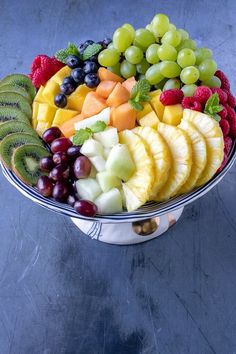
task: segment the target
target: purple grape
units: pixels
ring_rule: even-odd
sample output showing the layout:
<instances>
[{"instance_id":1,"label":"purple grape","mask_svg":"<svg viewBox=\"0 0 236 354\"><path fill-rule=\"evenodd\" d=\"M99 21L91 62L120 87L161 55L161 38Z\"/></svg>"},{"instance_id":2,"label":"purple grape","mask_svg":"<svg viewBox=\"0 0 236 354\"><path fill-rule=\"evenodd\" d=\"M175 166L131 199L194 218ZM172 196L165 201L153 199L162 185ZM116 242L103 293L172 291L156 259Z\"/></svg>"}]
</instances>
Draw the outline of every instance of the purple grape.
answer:
<instances>
[{"instance_id":1,"label":"purple grape","mask_svg":"<svg viewBox=\"0 0 236 354\"><path fill-rule=\"evenodd\" d=\"M58 152L54 154L53 157L53 162L57 165L62 163L66 163L68 162L68 158L66 153L64 152Z\"/></svg>"},{"instance_id":2,"label":"purple grape","mask_svg":"<svg viewBox=\"0 0 236 354\"><path fill-rule=\"evenodd\" d=\"M76 212L84 216L91 217L95 216L95 215L97 212L97 207L93 202L85 200L79 200L81 201L76 201L74 205L74 208Z\"/></svg>"},{"instance_id":3,"label":"purple grape","mask_svg":"<svg viewBox=\"0 0 236 354\"><path fill-rule=\"evenodd\" d=\"M51 145L51 150L53 153L62 152L67 152L68 148L72 146L72 143L68 138L62 137L53 141Z\"/></svg>"},{"instance_id":4,"label":"purple grape","mask_svg":"<svg viewBox=\"0 0 236 354\"><path fill-rule=\"evenodd\" d=\"M81 154L80 152L81 146L77 146L73 145L74 146L69 147L67 151L67 155L72 158L75 158L80 156Z\"/></svg>"},{"instance_id":5,"label":"purple grape","mask_svg":"<svg viewBox=\"0 0 236 354\"><path fill-rule=\"evenodd\" d=\"M46 156L42 158L41 157L39 164L41 171L45 171L47 172L51 171L54 166L55 166L53 160L52 156Z\"/></svg>"},{"instance_id":6,"label":"purple grape","mask_svg":"<svg viewBox=\"0 0 236 354\"><path fill-rule=\"evenodd\" d=\"M52 195L55 200L61 202L65 202L67 199L69 195L70 191L70 186L67 182L61 181L57 181L53 189Z\"/></svg>"},{"instance_id":7,"label":"purple grape","mask_svg":"<svg viewBox=\"0 0 236 354\"><path fill-rule=\"evenodd\" d=\"M59 164L53 168L49 174L49 178L55 181L57 181L69 179L70 171L70 169L68 165L64 164Z\"/></svg>"},{"instance_id":8,"label":"purple grape","mask_svg":"<svg viewBox=\"0 0 236 354\"><path fill-rule=\"evenodd\" d=\"M74 207L74 205L77 200L77 198L73 195L69 195L67 199L67 204L68 204L73 207Z\"/></svg>"},{"instance_id":9,"label":"purple grape","mask_svg":"<svg viewBox=\"0 0 236 354\"><path fill-rule=\"evenodd\" d=\"M50 197L52 195L53 189L53 184L51 180L50 180L48 176L40 176L37 182L37 187L41 195L43 195L45 197Z\"/></svg>"},{"instance_id":10,"label":"purple grape","mask_svg":"<svg viewBox=\"0 0 236 354\"><path fill-rule=\"evenodd\" d=\"M51 143L56 139L61 137L62 134L59 128L57 127L52 127L48 129L43 133L42 137L43 141L50 144Z\"/></svg>"},{"instance_id":11,"label":"purple grape","mask_svg":"<svg viewBox=\"0 0 236 354\"><path fill-rule=\"evenodd\" d=\"M81 156L77 158L74 163L74 173L75 177L79 179L82 178L87 178L90 174L92 165L91 164L90 160L85 156Z\"/></svg>"}]
</instances>

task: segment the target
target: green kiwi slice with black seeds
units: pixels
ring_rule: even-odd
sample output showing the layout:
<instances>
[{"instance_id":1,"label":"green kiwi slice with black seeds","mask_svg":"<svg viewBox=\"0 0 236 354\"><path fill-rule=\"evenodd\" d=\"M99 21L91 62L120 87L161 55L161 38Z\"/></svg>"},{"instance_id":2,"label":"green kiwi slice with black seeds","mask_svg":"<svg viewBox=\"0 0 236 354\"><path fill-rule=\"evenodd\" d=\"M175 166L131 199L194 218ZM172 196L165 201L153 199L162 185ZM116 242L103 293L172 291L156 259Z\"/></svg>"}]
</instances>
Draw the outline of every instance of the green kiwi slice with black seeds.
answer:
<instances>
[{"instance_id":1,"label":"green kiwi slice with black seeds","mask_svg":"<svg viewBox=\"0 0 236 354\"><path fill-rule=\"evenodd\" d=\"M0 86L2 86L8 84L19 86L24 88L29 94L31 98L31 102L34 98L35 96L35 89L30 78L28 76L21 74L12 74L7 76L0 81Z\"/></svg>"},{"instance_id":2,"label":"green kiwi slice with black seeds","mask_svg":"<svg viewBox=\"0 0 236 354\"><path fill-rule=\"evenodd\" d=\"M8 92L20 94L22 96L31 104L32 102L31 96L29 94L23 87L16 85L10 84L6 84L4 85L0 85L0 92Z\"/></svg>"},{"instance_id":3,"label":"green kiwi slice with black seeds","mask_svg":"<svg viewBox=\"0 0 236 354\"><path fill-rule=\"evenodd\" d=\"M21 112L19 109L10 107L0 107L0 125L3 123L10 121L20 121L25 123L26 124L30 125L30 121L25 113Z\"/></svg>"},{"instance_id":4,"label":"green kiwi slice with black seeds","mask_svg":"<svg viewBox=\"0 0 236 354\"><path fill-rule=\"evenodd\" d=\"M37 132L28 124L18 121L10 121L0 124L0 143L2 139L8 135L14 133L18 133L22 132L27 133L34 136L38 137Z\"/></svg>"},{"instance_id":5,"label":"green kiwi slice with black seeds","mask_svg":"<svg viewBox=\"0 0 236 354\"><path fill-rule=\"evenodd\" d=\"M17 109L18 109L27 115L30 120L31 120L32 116L32 110L31 106L27 100L22 96L16 93L4 92L0 92L0 107L11 107Z\"/></svg>"}]
</instances>

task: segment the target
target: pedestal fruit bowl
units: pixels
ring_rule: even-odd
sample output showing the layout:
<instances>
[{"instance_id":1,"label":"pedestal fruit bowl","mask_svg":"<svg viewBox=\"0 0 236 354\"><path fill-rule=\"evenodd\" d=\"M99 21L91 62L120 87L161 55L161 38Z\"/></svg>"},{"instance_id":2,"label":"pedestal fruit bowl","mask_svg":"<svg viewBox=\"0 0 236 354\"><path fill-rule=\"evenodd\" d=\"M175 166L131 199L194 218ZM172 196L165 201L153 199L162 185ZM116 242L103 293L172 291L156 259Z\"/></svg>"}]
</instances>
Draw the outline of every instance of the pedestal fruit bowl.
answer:
<instances>
[{"instance_id":1,"label":"pedestal fruit bowl","mask_svg":"<svg viewBox=\"0 0 236 354\"><path fill-rule=\"evenodd\" d=\"M212 51L207 48L198 48L187 32L174 26L166 15L157 14L146 28L135 29L128 23L115 30L112 40L108 38L96 43L90 39L78 45L69 43L67 48L57 51L53 57L38 55L33 61L30 75L16 74L9 75L0 81L0 154L2 171L8 181L24 195L45 208L70 217L76 226L93 239L116 244L130 244L144 242L162 234L179 219L184 206L204 195L220 181L231 167L236 157L236 115L235 111L236 101L231 91L229 80L212 58Z\"/></svg>"}]
</instances>

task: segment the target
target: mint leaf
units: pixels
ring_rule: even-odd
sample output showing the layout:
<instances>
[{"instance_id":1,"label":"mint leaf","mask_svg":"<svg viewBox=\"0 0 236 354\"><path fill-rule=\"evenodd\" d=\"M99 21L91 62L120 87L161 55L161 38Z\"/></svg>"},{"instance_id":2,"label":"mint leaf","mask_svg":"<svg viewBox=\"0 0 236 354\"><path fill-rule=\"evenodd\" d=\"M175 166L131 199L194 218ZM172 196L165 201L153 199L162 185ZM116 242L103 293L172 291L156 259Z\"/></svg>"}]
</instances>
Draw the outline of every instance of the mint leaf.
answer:
<instances>
[{"instance_id":1,"label":"mint leaf","mask_svg":"<svg viewBox=\"0 0 236 354\"><path fill-rule=\"evenodd\" d=\"M217 121L219 122L221 118L217 113L221 112L223 108L223 106L219 104L219 95L216 93L210 96L210 97L207 101L205 105L204 113L208 114L209 115Z\"/></svg>"},{"instance_id":2,"label":"mint leaf","mask_svg":"<svg viewBox=\"0 0 236 354\"><path fill-rule=\"evenodd\" d=\"M218 122L220 122L221 118L218 114L214 114L212 117Z\"/></svg>"},{"instance_id":3,"label":"mint leaf","mask_svg":"<svg viewBox=\"0 0 236 354\"><path fill-rule=\"evenodd\" d=\"M140 101L146 102L150 100L152 98L147 94L141 94L140 97Z\"/></svg>"},{"instance_id":4,"label":"mint leaf","mask_svg":"<svg viewBox=\"0 0 236 354\"><path fill-rule=\"evenodd\" d=\"M81 129L78 131L76 133L73 138L73 144L76 145L81 145L87 140L91 137L93 132L92 131L90 128L84 128L86 129Z\"/></svg>"},{"instance_id":5,"label":"mint leaf","mask_svg":"<svg viewBox=\"0 0 236 354\"><path fill-rule=\"evenodd\" d=\"M139 111L143 110L143 106L138 102L137 102L133 99L129 99L129 101L128 101L131 106L137 111Z\"/></svg>"},{"instance_id":6,"label":"mint leaf","mask_svg":"<svg viewBox=\"0 0 236 354\"><path fill-rule=\"evenodd\" d=\"M67 48L62 49L56 52L55 55L56 59L61 62L66 64L67 57L70 55L75 55L79 56L80 55L77 47L75 44L69 42Z\"/></svg>"},{"instance_id":7,"label":"mint leaf","mask_svg":"<svg viewBox=\"0 0 236 354\"><path fill-rule=\"evenodd\" d=\"M207 101L205 105L205 110L208 111L209 111L209 110L211 107L219 105L219 97L217 93L215 93L211 95Z\"/></svg>"},{"instance_id":8,"label":"mint leaf","mask_svg":"<svg viewBox=\"0 0 236 354\"><path fill-rule=\"evenodd\" d=\"M93 133L97 133L105 130L107 126L105 122L103 121L99 121L95 122L91 127L90 125L90 128L92 132Z\"/></svg>"},{"instance_id":9,"label":"mint leaf","mask_svg":"<svg viewBox=\"0 0 236 354\"><path fill-rule=\"evenodd\" d=\"M84 50L83 55L83 60L87 60L88 59L92 56L98 53L99 53L102 48L102 46L100 44L94 43L90 45Z\"/></svg>"},{"instance_id":10,"label":"mint leaf","mask_svg":"<svg viewBox=\"0 0 236 354\"><path fill-rule=\"evenodd\" d=\"M149 93L150 89L151 89L151 85L149 83L146 79L144 79L137 82L132 89L131 94L131 99L135 97L139 92L141 94L139 95L144 95L148 93Z\"/></svg>"}]
</instances>

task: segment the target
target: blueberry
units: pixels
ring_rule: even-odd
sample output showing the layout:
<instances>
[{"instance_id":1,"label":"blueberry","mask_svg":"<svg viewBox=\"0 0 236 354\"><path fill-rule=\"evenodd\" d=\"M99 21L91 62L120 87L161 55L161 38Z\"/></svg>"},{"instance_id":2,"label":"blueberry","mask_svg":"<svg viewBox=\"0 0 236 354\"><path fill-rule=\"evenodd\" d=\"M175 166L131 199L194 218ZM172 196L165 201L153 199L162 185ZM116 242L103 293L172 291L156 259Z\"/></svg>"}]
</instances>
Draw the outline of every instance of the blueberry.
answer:
<instances>
[{"instance_id":1,"label":"blueberry","mask_svg":"<svg viewBox=\"0 0 236 354\"><path fill-rule=\"evenodd\" d=\"M112 41L112 39L110 38L105 38L103 41L103 45L107 47Z\"/></svg>"},{"instance_id":2,"label":"blueberry","mask_svg":"<svg viewBox=\"0 0 236 354\"><path fill-rule=\"evenodd\" d=\"M73 91L74 93L75 87L75 86L69 83L64 84L60 85L61 94L62 93L66 95L70 95Z\"/></svg>"},{"instance_id":3,"label":"blueberry","mask_svg":"<svg viewBox=\"0 0 236 354\"><path fill-rule=\"evenodd\" d=\"M98 66L95 62L88 60L90 61L86 61L83 68L85 74L94 73L98 71Z\"/></svg>"},{"instance_id":4,"label":"blueberry","mask_svg":"<svg viewBox=\"0 0 236 354\"><path fill-rule=\"evenodd\" d=\"M67 66L71 68L72 69L79 67L81 65L81 61L79 57L76 55L69 55L67 58L66 62Z\"/></svg>"},{"instance_id":5,"label":"blueberry","mask_svg":"<svg viewBox=\"0 0 236 354\"><path fill-rule=\"evenodd\" d=\"M59 94L55 96L54 101L54 102L57 107L64 108L67 104L67 97L63 94Z\"/></svg>"},{"instance_id":6,"label":"blueberry","mask_svg":"<svg viewBox=\"0 0 236 354\"><path fill-rule=\"evenodd\" d=\"M81 43L78 47L78 51L79 49L80 54L82 54L86 48L90 45L94 43L94 41L90 40L85 41L84 43Z\"/></svg>"},{"instance_id":7,"label":"blueberry","mask_svg":"<svg viewBox=\"0 0 236 354\"><path fill-rule=\"evenodd\" d=\"M72 76L74 80L77 84L82 84L84 81L85 74L83 69L81 68L75 68L77 69L73 69L71 73Z\"/></svg>"},{"instance_id":8,"label":"blueberry","mask_svg":"<svg viewBox=\"0 0 236 354\"><path fill-rule=\"evenodd\" d=\"M92 56L89 58L90 59L88 60L93 62L98 63L98 55L97 54Z\"/></svg>"},{"instance_id":9,"label":"blueberry","mask_svg":"<svg viewBox=\"0 0 236 354\"><path fill-rule=\"evenodd\" d=\"M77 84L73 78L72 76L67 76L69 77L65 77L62 83L65 84L69 84L67 83L74 85L76 88Z\"/></svg>"},{"instance_id":10,"label":"blueberry","mask_svg":"<svg viewBox=\"0 0 236 354\"><path fill-rule=\"evenodd\" d=\"M93 73L90 73L86 75L84 79L84 83L90 88L95 88L93 87L99 86L97 85L101 82L100 81L97 75L98 74Z\"/></svg>"}]
</instances>

